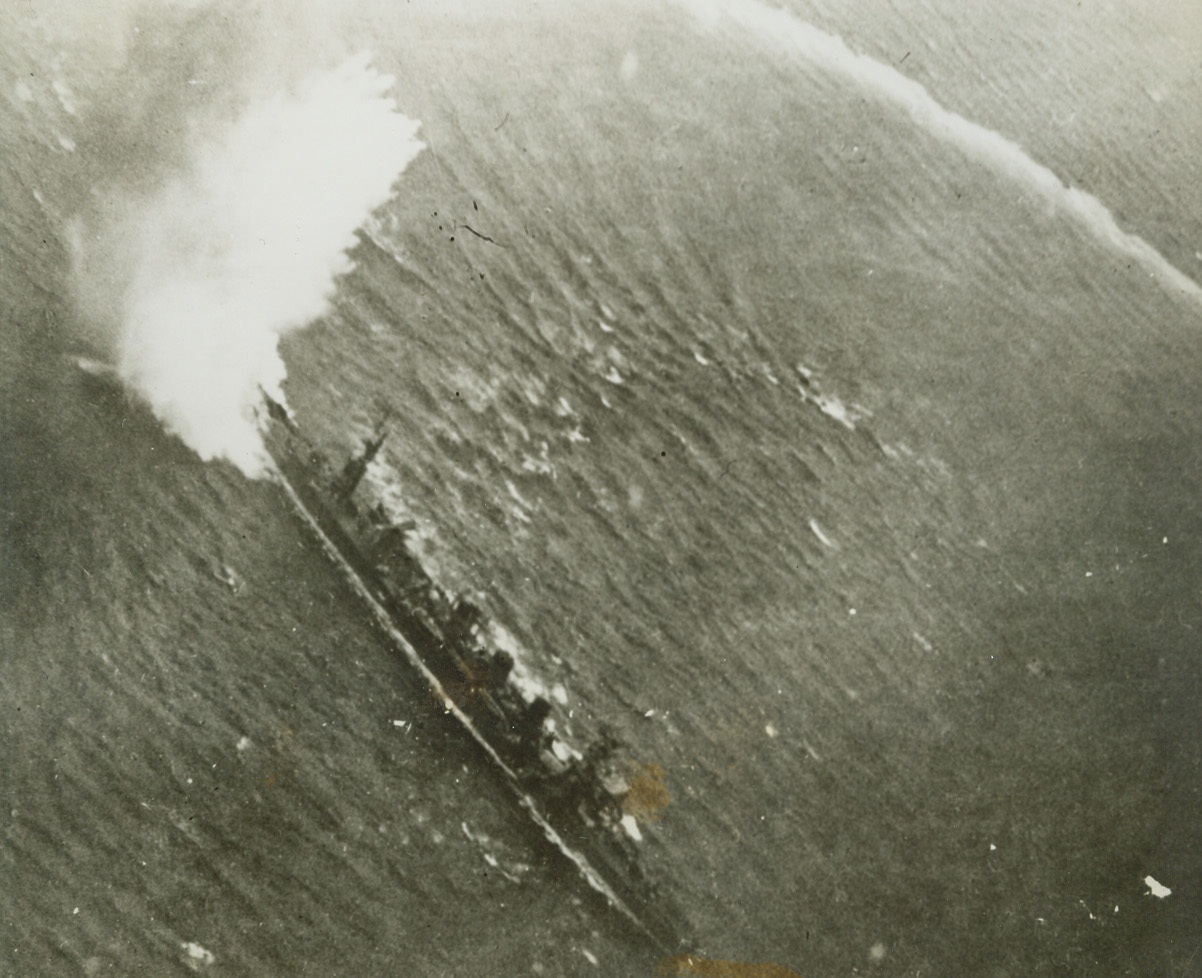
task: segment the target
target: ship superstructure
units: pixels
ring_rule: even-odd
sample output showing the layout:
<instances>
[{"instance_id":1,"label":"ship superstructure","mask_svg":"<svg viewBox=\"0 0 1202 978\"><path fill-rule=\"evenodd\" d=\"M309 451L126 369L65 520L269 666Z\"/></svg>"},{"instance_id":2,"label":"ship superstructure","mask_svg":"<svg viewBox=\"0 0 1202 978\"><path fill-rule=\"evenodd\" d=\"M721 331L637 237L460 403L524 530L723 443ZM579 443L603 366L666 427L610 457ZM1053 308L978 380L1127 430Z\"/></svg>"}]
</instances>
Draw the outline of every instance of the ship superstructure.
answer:
<instances>
[{"instance_id":1,"label":"ship superstructure","mask_svg":"<svg viewBox=\"0 0 1202 978\"><path fill-rule=\"evenodd\" d=\"M606 730L581 751L558 735L551 701L515 680L513 654L492 640L488 621L478 605L446 589L429 574L412 544L413 522L394 522L381 502L364 499L363 479L388 436L383 421L339 470L304 436L284 406L264 393L263 439L295 508L344 571L394 643L422 673L448 713L452 713L501 770L519 800L552 841L593 887L661 949L675 950L683 937L680 917L646 873L640 849L642 833L628 803L634 767L621 759L621 744Z\"/></svg>"}]
</instances>

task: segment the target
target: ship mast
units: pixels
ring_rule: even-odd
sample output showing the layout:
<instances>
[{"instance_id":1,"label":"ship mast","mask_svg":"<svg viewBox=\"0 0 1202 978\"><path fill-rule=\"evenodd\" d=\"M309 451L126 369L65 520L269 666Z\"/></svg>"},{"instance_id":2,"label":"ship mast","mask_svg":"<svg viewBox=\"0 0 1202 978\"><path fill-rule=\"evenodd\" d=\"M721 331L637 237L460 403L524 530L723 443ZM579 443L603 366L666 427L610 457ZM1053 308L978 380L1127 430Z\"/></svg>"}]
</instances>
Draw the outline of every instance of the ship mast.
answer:
<instances>
[{"instance_id":1,"label":"ship mast","mask_svg":"<svg viewBox=\"0 0 1202 978\"><path fill-rule=\"evenodd\" d=\"M331 490L338 499L349 500L365 474L369 464L376 456L386 439L385 418L376 423L374 436L363 439L361 451L348 459L341 472L331 484Z\"/></svg>"}]
</instances>

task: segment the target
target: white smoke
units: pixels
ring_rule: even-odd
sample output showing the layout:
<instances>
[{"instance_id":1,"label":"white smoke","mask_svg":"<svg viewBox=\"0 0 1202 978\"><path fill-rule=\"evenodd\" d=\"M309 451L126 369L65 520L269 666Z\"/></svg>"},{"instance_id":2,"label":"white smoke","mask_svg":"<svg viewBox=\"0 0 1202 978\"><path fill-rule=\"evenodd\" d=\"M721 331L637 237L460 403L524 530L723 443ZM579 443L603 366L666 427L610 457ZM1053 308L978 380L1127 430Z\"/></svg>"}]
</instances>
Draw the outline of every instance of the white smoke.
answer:
<instances>
[{"instance_id":1,"label":"white smoke","mask_svg":"<svg viewBox=\"0 0 1202 978\"><path fill-rule=\"evenodd\" d=\"M1202 286L1178 269L1145 240L1122 229L1102 201L1080 189L1067 187L1051 170L1031 158L1018 144L995 132L943 107L918 83L892 67L850 49L842 39L800 19L785 10L768 6L758 0L675 0L711 30L726 22L737 26L788 55L801 58L829 72L842 75L876 97L904 109L918 125L999 174L1020 183L1074 219L1102 243L1140 264L1146 272L1168 289L1202 301Z\"/></svg>"},{"instance_id":2,"label":"white smoke","mask_svg":"<svg viewBox=\"0 0 1202 978\"><path fill-rule=\"evenodd\" d=\"M190 166L145 197L121 201L101 227L81 230L77 265L85 279L101 265L116 282L86 284L81 292L107 296L117 323L117 367L123 379L147 400L160 419L204 459L225 458L251 477L262 474L266 458L254 415L261 387L277 396L286 371L278 350L279 337L324 313L339 275L347 271L356 227L389 197L393 182L424 146L416 137L419 123L398 113L390 95L393 79L374 70L364 54L333 70L303 80L294 93L254 101L221 134L199 141Z\"/></svg>"}]
</instances>

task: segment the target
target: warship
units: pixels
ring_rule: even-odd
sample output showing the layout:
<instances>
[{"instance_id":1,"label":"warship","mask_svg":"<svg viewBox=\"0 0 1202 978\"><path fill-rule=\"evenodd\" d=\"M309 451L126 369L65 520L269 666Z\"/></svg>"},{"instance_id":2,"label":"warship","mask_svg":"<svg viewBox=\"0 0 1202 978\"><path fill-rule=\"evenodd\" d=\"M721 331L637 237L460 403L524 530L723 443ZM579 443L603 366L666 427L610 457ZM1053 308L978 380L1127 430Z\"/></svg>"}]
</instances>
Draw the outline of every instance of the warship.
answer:
<instances>
[{"instance_id":1,"label":"warship","mask_svg":"<svg viewBox=\"0 0 1202 978\"><path fill-rule=\"evenodd\" d=\"M346 577L394 645L422 675L444 711L453 716L499 770L514 795L551 842L592 887L662 952L683 946L682 916L647 872L640 848L644 840L639 817L646 809L631 803L662 788L662 769L623 759L623 745L606 729L581 750L560 734L551 701L518 679L513 653L496 640L497 632L477 605L441 585L427 570L413 542L414 522L393 519L380 499L373 500L363 479L388 436L387 415L339 469L304 435L286 407L264 391L259 421L274 473L296 511Z\"/></svg>"}]
</instances>

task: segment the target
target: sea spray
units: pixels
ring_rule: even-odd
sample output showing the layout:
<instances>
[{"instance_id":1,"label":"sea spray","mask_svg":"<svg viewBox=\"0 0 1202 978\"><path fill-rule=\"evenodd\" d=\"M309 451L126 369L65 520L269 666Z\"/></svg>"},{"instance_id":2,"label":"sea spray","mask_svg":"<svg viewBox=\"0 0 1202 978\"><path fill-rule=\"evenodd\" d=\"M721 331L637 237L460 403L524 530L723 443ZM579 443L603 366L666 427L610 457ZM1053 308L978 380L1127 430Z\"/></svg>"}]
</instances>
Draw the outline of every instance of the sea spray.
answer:
<instances>
[{"instance_id":1,"label":"sea spray","mask_svg":"<svg viewBox=\"0 0 1202 978\"><path fill-rule=\"evenodd\" d=\"M281 336L312 321L326 310L338 276L349 270L355 229L388 198L394 181L424 146L416 137L419 123L397 112L390 90L394 80L370 67L368 55L360 55L331 71L308 77L292 93L256 100L218 134L198 141L188 165L148 193L118 200L94 226L82 221L75 229L76 270L87 312L115 322L117 368L124 381L148 402L162 422L205 459L225 458L253 478L263 472L265 455L255 418L260 387L278 396L286 371L277 346Z\"/></svg>"},{"instance_id":2,"label":"sea spray","mask_svg":"<svg viewBox=\"0 0 1202 978\"><path fill-rule=\"evenodd\" d=\"M1029 156L1019 144L940 105L923 86L895 68L852 50L841 38L804 21L788 11L754 0L675 0L711 31L723 24L733 25L790 56L800 58L826 71L843 76L876 97L905 110L918 126L1000 175L1016 182L1077 222L1098 241L1140 267L1167 290L1202 302L1202 286L1174 266L1145 239L1122 229L1106 205L1088 192L1066 185L1055 173Z\"/></svg>"}]
</instances>

